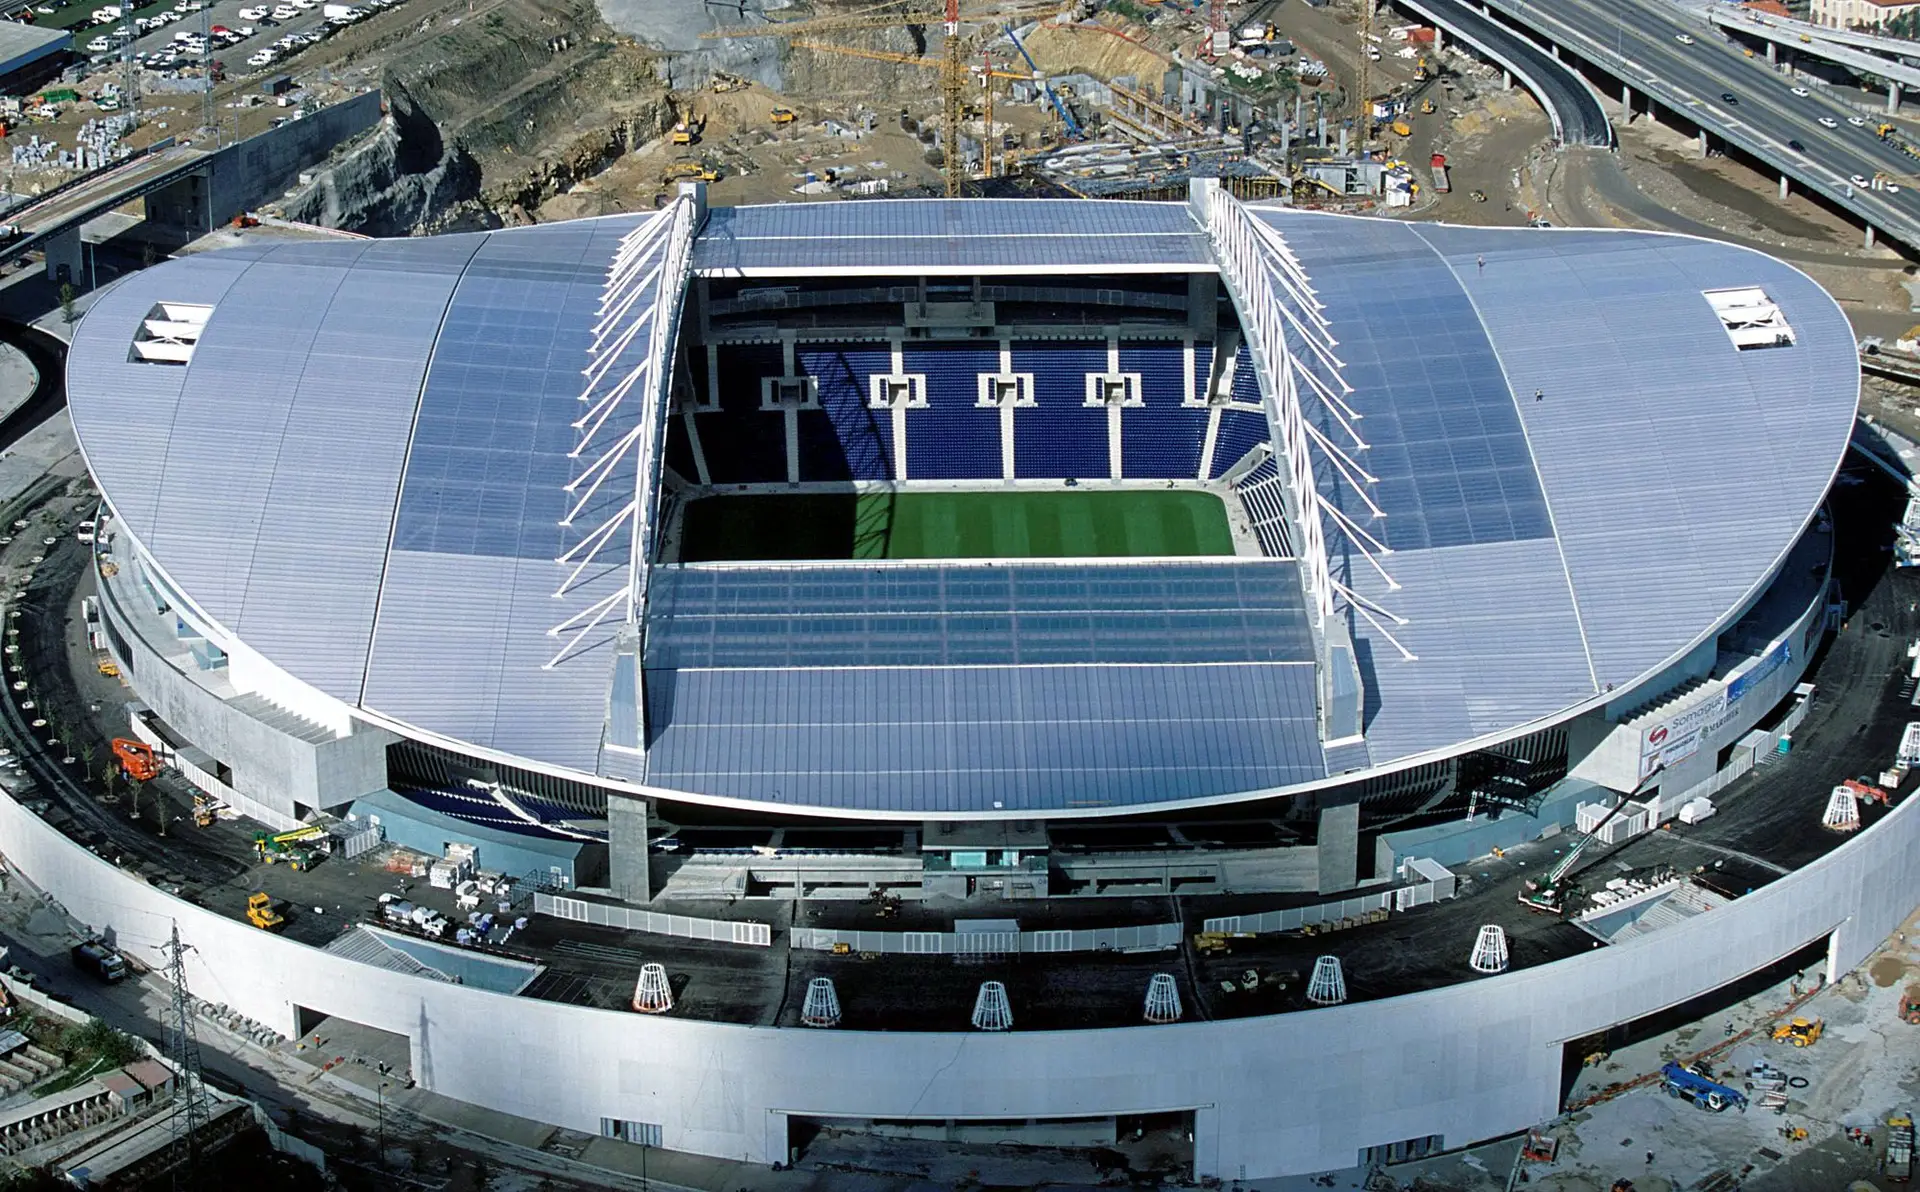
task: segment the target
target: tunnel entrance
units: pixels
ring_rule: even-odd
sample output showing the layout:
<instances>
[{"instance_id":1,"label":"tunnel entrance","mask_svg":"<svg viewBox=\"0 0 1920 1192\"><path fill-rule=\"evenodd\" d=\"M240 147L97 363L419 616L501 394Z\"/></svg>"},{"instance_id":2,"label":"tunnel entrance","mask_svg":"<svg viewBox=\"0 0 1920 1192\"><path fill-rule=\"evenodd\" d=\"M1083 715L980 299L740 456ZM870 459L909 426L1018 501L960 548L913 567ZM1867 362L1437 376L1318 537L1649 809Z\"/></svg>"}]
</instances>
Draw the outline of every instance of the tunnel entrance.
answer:
<instances>
[{"instance_id":1,"label":"tunnel entrance","mask_svg":"<svg viewBox=\"0 0 1920 1192\"><path fill-rule=\"evenodd\" d=\"M797 1170L853 1169L896 1172L945 1184L970 1178L985 1184L1019 1185L1064 1179L1061 1173L1082 1164L1089 1183L1190 1183L1194 1165L1194 1112L1069 1118L961 1119L788 1117L788 1163Z\"/></svg>"}]
</instances>

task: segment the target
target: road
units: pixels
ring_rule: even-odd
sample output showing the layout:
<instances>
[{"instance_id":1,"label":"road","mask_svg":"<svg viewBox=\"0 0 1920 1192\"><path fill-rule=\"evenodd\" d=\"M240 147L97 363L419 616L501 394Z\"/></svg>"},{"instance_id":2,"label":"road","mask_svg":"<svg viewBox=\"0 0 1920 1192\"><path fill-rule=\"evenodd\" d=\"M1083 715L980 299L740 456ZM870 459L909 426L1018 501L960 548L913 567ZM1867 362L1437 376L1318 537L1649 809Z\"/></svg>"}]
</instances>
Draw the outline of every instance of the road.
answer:
<instances>
[{"instance_id":1,"label":"road","mask_svg":"<svg viewBox=\"0 0 1920 1192\"><path fill-rule=\"evenodd\" d=\"M1750 57L1712 28L1657 0L1568 0L1548 6L1537 0L1488 0L1493 8L1611 73L1695 125L1761 159L1903 244L1920 248L1920 163L1875 136L1876 116L1836 100L1816 83L1805 97L1792 93L1797 81L1770 68L1762 58ZM1897 176L1902 188L1896 193L1872 190L1852 178L1870 179L1878 171Z\"/></svg>"},{"instance_id":2,"label":"road","mask_svg":"<svg viewBox=\"0 0 1920 1192\"><path fill-rule=\"evenodd\" d=\"M6 220L18 226L22 234L0 248L0 260L15 258L40 245L49 237L114 209L195 169L206 154L194 148L170 146L89 176L74 186L7 213Z\"/></svg>"},{"instance_id":3,"label":"road","mask_svg":"<svg viewBox=\"0 0 1920 1192\"><path fill-rule=\"evenodd\" d=\"M1475 46L1479 53L1524 76L1553 123L1557 134L1564 144L1606 146L1613 144L1612 128L1597 97L1577 73L1501 23L1490 19L1459 0L1401 0L1402 6L1440 25L1446 32Z\"/></svg>"}]
</instances>

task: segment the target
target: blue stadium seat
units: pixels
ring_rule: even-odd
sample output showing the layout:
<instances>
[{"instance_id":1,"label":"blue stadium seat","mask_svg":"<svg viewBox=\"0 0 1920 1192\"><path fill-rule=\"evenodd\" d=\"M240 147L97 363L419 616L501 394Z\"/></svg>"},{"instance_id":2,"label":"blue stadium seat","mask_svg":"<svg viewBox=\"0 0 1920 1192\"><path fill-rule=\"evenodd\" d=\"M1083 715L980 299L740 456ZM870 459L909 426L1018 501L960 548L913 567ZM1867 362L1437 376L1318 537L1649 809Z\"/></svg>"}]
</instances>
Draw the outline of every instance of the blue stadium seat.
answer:
<instances>
[{"instance_id":1,"label":"blue stadium seat","mask_svg":"<svg viewBox=\"0 0 1920 1192\"><path fill-rule=\"evenodd\" d=\"M926 374L927 407L907 411L908 482L917 479L998 479L1002 474L999 410L978 408L979 374L1000 371L999 348L968 346L912 346L904 351L905 372Z\"/></svg>"},{"instance_id":2,"label":"blue stadium seat","mask_svg":"<svg viewBox=\"0 0 1920 1192\"><path fill-rule=\"evenodd\" d=\"M1012 372L1033 374L1035 406L1015 411L1015 477L1021 479L1054 478L1104 478L1110 474L1106 407L1085 407L1086 374L1108 371L1107 345L1088 342L1037 342L1012 345Z\"/></svg>"},{"instance_id":3,"label":"blue stadium seat","mask_svg":"<svg viewBox=\"0 0 1920 1192\"><path fill-rule=\"evenodd\" d=\"M799 414L800 474L802 481L833 480L892 480L891 413L869 406L869 377L891 371L891 350L883 345L841 345L801 344L796 347L796 371L816 378L821 411Z\"/></svg>"},{"instance_id":4,"label":"blue stadium seat","mask_svg":"<svg viewBox=\"0 0 1920 1192\"><path fill-rule=\"evenodd\" d=\"M1228 470L1256 445L1269 439L1270 429L1264 413L1227 408L1221 408L1221 418L1212 459L1212 475L1216 479Z\"/></svg>"},{"instance_id":5,"label":"blue stadium seat","mask_svg":"<svg viewBox=\"0 0 1920 1192\"><path fill-rule=\"evenodd\" d=\"M1262 399L1248 344L1243 340L1237 351L1235 369L1230 394L1233 401L1259 405Z\"/></svg>"},{"instance_id":6,"label":"blue stadium seat","mask_svg":"<svg viewBox=\"0 0 1920 1192\"><path fill-rule=\"evenodd\" d=\"M1181 342L1160 342L1120 346L1120 372L1140 374L1143 405L1122 410L1123 476L1128 479L1197 479L1208 417L1207 409L1183 406L1186 392L1185 353ZM1197 391L1205 388L1204 372L1197 383Z\"/></svg>"},{"instance_id":7,"label":"blue stadium seat","mask_svg":"<svg viewBox=\"0 0 1920 1192\"><path fill-rule=\"evenodd\" d=\"M394 793L415 804L466 822L523 835L567 839L565 835L528 822L512 814L489 796L476 792L412 786L393 786Z\"/></svg>"}]
</instances>

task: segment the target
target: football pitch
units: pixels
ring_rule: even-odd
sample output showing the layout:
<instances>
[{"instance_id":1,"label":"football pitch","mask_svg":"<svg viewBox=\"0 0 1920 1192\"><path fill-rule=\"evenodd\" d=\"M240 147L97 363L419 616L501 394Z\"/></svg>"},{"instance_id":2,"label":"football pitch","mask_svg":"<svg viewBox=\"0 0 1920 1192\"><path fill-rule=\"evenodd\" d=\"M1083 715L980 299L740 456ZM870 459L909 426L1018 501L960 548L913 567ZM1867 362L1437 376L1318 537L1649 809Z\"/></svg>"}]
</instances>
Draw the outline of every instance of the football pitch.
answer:
<instances>
[{"instance_id":1,"label":"football pitch","mask_svg":"<svg viewBox=\"0 0 1920 1192\"><path fill-rule=\"evenodd\" d=\"M722 495L693 500L685 509L680 557L683 562L872 559L1040 558L1232 555L1234 546L1223 502L1211 493L1182 490L1126 490L1118 491L955 491Z\"/></svg>"}]
</instances>

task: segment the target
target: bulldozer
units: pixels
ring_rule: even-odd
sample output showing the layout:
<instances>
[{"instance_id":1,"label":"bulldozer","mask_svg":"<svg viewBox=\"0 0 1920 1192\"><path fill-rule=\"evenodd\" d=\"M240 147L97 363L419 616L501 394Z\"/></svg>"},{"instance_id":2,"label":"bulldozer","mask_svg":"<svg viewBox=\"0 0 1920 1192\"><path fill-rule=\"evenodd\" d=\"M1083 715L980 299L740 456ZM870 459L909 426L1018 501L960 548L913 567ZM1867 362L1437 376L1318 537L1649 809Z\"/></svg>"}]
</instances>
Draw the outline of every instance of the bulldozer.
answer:
<instances>
[{"instance_id":1,"label":"bulldozer","mask_svg":"<svg viewBox=\"0 0 1920 1192\"><path fill-rule=\"evenodd\" d=\"M750 84L746 79L722 72L714 72L711 83L711 90L718 94L722 94L744 89Z\"/></svg>"},{"instance_id":2,"label":"bulldozer","mask_svg":"<svg viewBox=\"0 0 1920 1192\"><path fill-rule=\"evenodd\" d=\"M796 113L791 109L777 106L772 108L769 116L770 122L776 125L790 124L796 121Z\"/></svg>"},{"instance_id":3,"label":"bulldozer","mask_svg":"<svg viewBox=\"0 0 1920 1192\"><path fill-rule=\"evenodd\" d=\"M1810 1019L1795 1017L1791 1021L1778 1025L1771 1034L1774 1042L1788 1042L1797 1047L1808 1047L1818 1042L1824 1030L1824 1020L1819 1018Z\"/></svg>"},{"instance_id":4,"label":"bulldozer","mask_svg":"<svg viewBox=\"0 0 1920 1192\"><path fill-rule=\"evenodd\" d=\"M275 909L270 895L264 892L255 892L248 897L246 912L248 921L257 928L270 931L279 929L285 922L284 917Z\"/></svg>"}]
</instances>

